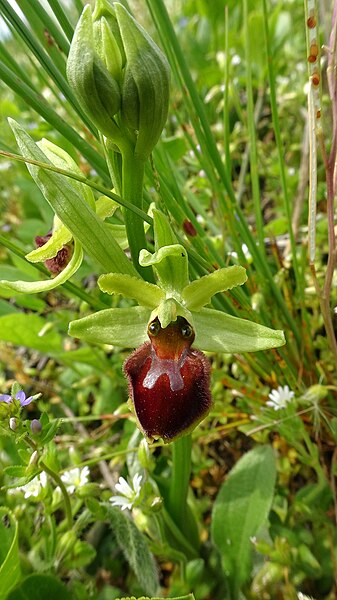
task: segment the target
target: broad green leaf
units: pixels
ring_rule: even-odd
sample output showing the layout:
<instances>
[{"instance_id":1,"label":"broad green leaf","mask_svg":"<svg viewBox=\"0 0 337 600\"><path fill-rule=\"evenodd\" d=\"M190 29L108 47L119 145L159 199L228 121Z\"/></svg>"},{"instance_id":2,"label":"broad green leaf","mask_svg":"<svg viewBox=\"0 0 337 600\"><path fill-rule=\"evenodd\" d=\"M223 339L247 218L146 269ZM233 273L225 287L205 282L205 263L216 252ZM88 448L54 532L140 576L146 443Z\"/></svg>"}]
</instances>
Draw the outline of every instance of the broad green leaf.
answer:
<instances>
[{"instance_id":1,"label":"broad green leaf","mask_svg":"<svg viewBox=\"0 0 337 600\"><path fill-rule=\"evenodd\" d=\"M221 555L224 571L228 576L234 599L238 598L238 591L249 575L251 563L252 539L266 521L271 507L276 479L276 463L273 450L268 446L260 446L255 448L242 457L232 470L221 488L214 505L212 519L212 538Z\"/></svg>"},{"instance_id":2,"label":"broad green leaf","mask_svg":"<svg viewBox=\"0 0 337 600\"><path fill-rule=\"evenodd\" d=\"M25 579L14 589L10 593L5 600L61 600L72 600L73 598L65 585L58 579L50 575L31 574Z\"/></svg>"},{"instance_id":3,"label":"broad green leaf","mask_svg":"<svg viewBox=\"0 0 337 600\"><path fill-rule=\"evenodd\" d=\"M229 315L217 310L203 308L198 312L193 312L193 321L196 334L195 345L204 351L232 353L241 352L253 352L282 346L285 342L284 335L282 331L269 328L250 321Z\"/></svg>"},{"instance_id":4,"label":"broad green leaf","mask_svg":"<svg viewBox=\"0 0 337 600\"><path fill-rule=\"evenodd\" d=\"M182 297L185 302L188 309L191 310L198 310L210 302L213 295L219 292L231 289L236 286L244 284L247 279L246 270L240 266L231 266L231 267L220 269L208 275L206 275L194 281L185 287L182 292Z\"/></svg>"},{"instance_id":5,"label":"broad green leaf","mask_svg":"<svg viewBox=\"0 0 337 600\"><path fill-rule=\"evenodd\" d=\"M74 252L67 266L55 277L47 280L34 282L20 281L8 282L10 281L0 280L0 285L7 289L22 293L39 293L49 291L66 282L78 269L81 265L83 258L83 253L81 245L75 240L74 245Z\"/></svg>"},{"instance_id":6,"label":"broad green leaf","mask_svg":"<svg viewBox=\"0 0 337 600\"><path fill-rule=\"evenodd\" d=\"M118 544L134 572L141 586L145 592L153 596L156 592L159 586L158 575L156 565L154 559L149 550L144 536L137 528L132 520L118 508L108 507L107 512L107 516Z\"/></svg>"},{"instance_id":7,"label":"broad green leaf","mask_svg":"<svg viewBox=\"0 0 337 600\"><path fill-rule=\"evenodd\" d=\"M169 294L179 293L188 283L188 260L187 253L183 246L179 244L164 246L160 248L153 254L144 249L140 251L139 260L140 265L144 267L152 266L154 267L161 287Z\"/></svg>"},{"instance_id":8,"label":"broad green leaf","mask_svg":"<svg viewBox=\"0 0 337 600\"><path fill-rule=\"evenodd\" d=\"M62 338L60 334L53 329L45 330L46 324L46 320L34 314L20 314L7 315L0 317L0 340L14 344L32 348L49 354L58 352L63 350L62 345Z\"/></svg>"},{"instance_id":9,"label":"broad green leaf","mask_svg":"<svg viewBox=\"0 0 337 600\"><path fill-rule=\"evenodd\" d=\"M102 344L110 344L127 348L132 348L137 347L148 339L147 334L147 325L151 314L150 310L144 307L135 306L128 308L115 308L103 310L96 313L70 323L69 328L69 335L82 339L88 342Z\"/></svg>"},{"instance_id":10,"label":"broad green leaf","mask_svg":"<svg viewBox=\"0 0 337 600\"><path fill-rule=\"evenodd\" d=\"M165 296L163 291L157 286L138 278L127 275L116 273L111 273L109 274L101 275L98 280L98 285L103 292L110 294L120 294L123 296L135 299L141 306L143 306L154 309Z\"/></svg>"},{"instance_id":11,"label":"broad green leaf","mask_svg":"<svg viewBox=\"0 0 337 600\"><path fill-rule=\"evenodd\" d=\"M38 146L54 166L71 171L78 175L84 175L76 163L68 153L57 145L44 138L37 143ZM82 196L93 210L95 210L95 198L92 189L86 185L76 180L72 180L72 185L77 192Z\"/></svg>"},{"instance_id":12,"label":"broad green leaf","mask_svg":"<svg viewBox=\"0 0 337 600\"><path fill-rule=\"evenodd\" d=\"M124 272L137 277L137 273L134 268L101 220L85 201L76 191L65 177L53 172L47 171L35 165L27 164L28 170L48 202L62 222L82 244L84 249L99 263L106 272ZM23 128L11 119L9 121L22 154L27 157L45 163L51 163L46 156Z\"/></svg>"},{"instance_id":13,"label":"broad green leaf","mask_svg":"<svg viewBox=\"0 0 337 600\"><path fill-rule=\"evenodd\" d=\"M18 524L13 514L6 507L0 507L0 585L0 600L3 600L11 589L15 586L20 577L19 547L18 546Z\"/></svg>"}]
</instances>

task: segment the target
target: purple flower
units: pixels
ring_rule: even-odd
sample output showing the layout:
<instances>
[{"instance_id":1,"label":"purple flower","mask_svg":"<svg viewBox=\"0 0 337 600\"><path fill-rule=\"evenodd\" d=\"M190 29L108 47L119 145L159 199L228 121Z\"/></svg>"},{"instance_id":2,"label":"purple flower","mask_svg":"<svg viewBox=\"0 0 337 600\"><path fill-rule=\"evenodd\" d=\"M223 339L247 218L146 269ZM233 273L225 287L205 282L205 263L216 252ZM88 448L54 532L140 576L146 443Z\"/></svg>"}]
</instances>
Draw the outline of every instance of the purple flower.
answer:
<instances>
[{"instance_id":1,"label":"purple flower","mask_svg":"<svg viewBox=\"0 0 337 600\"><path fill-rule=\"evenodd\" d=\"M21 407L27 406L29 404L34 400L33 396L26 398L26 393L22 390L21 390L16 393L15 398L15 399L19 401ZM12 402L13 399L11 395L5 394L4 395L0 395L0 402L4 402L8 404Z\"/></svg>"}]
</instances>

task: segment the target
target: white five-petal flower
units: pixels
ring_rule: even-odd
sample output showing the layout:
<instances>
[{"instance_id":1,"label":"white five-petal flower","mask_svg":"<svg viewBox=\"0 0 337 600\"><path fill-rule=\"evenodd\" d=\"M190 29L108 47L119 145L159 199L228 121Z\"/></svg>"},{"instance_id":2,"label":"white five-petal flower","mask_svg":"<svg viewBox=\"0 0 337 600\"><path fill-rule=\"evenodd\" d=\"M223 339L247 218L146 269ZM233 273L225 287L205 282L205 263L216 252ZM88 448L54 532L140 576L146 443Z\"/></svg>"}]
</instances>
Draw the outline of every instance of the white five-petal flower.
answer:
<instances>
[{"instance_id":1,"label":"white five-petal flower","mask_svg":"<svg viewBox=\"0 0 337 600\"><path fill-rule=\"evenodd\" d=\"M285 408L290 401L291 401L294 396L294 392L290 390L289 385L281 386L274 390L269 394L269 399L265 404L275 410L279 410Z\"/></svg>"},{"instance_id":2,"label":"white five-petal flower","mask_svg":"<svg viewBox=\"0 0 337 600\"><path fill-rule=\"evenodd\" d=\"M27 499L30 497L38 497L40 494L43 488L45 488L47 484L47 476L45 472L41 472L38 476L34 477L31 481L24 485L13 489L9 490L11 493L15 493L18 491L24 492L24 498Z\"/></svg>"},{"instance_id":3,"label":"white five-petal flower","mask_svg":"<svg viewBox=\"0 0 337 600\"><path fill-rule=\"evenodd\" d=\"M123 477L120 477L118 483L115 485L116 491L122 495L111 496L110 501L113 506L120 506L121 510L132 509L140 497L142 476L137 473L133 477L131 486Z\"/></svg>"},{"instance_id":4,"label":"white five-petal flower","mask_svg":"<svg viewBox=\"0 0 337 600\"><path fill-rule=\"evenodd\" d=\"M65 485L68 492L71 494L75 492L76 488L81 487L86 484L89 480L89 469L86 465L83 469L76 467L68 471L61 475L61 479Z\"/></svg>"}]
</instances>

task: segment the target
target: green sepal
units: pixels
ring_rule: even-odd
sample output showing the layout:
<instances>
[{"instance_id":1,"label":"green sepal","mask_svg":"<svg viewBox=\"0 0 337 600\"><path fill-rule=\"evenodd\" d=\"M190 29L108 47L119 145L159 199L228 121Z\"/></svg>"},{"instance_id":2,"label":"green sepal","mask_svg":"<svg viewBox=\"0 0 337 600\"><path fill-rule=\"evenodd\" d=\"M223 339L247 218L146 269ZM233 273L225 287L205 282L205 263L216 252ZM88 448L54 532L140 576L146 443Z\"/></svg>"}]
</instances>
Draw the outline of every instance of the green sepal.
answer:
<instances>
[{"instance_id":1,"label":"green sepal","mask_svg":"<svg viewBox=\"0 0 337 600\"><path fill-rule=\"evenodd\" d=\"M63 223L81 243L83 247L102 267L107 272L123 272L137 276L137 272L132 265L99 217L82 198L64 176L46 170L41 167L27 163L27 167L36 184L58 217ZM14 133L18 145L22 154L27 157L43 163L51 163L47 157L21 126L12 119L7 119Z\"/></svg>"},{"instance_id":2,"label":"green sepal","mask_svg":"<svg viewBox=\"0 0 337 600\"><path fill-rule=\"evenodd\" d=\"M155 251L158 251L161 247L166 246L174 245L178 243L178 241L171 227L168 219L166 215L156 208L152 208L153 225L154 233L155 247Z\"/></svg>"},{"instance_id":3,"label":"green sepal","mask_svg":"<svg viewBox=\"0 0 337 600\"><path fill-rule=\"evenodd\" d=\"M151 315L151 311L145 307L135 306L128 308L115 308L103 310L78 320L72 321L69 325L69 334L74 337L79 338L91 343L107 344L129 348L137 347L148 340L147 331L147 325Z\"/></svg>"},{"instance_id":4,"label":"green sepal","mask_svg":"<svg viewBox=\"0 0 337 600\"><path fill-rule=\"evenodd\" d=\"M160 136L166 121L168 112L170 68L165 56L146 32L135 20L121 4L115 2L114 6L126 57L126 62L122 95L122 116L128 126L139 131L135 147L135 157L145 161L152 151Z\"/></svg>"},{"instance_id":5,"label":"green sepal","mask_svg":"<svg viewBox=\"0 0 337 600\"><path fill-rule=\"evenodd\" d=\"M83 177L83 174L81 170L69 154L57 145L44 138L37 143L37 145L47 157L53 165L62 169L67 170ZM95 210L95 198L92 189L88 186L76 180L72 180L72 185L77 192L82 196L93 210Z\"/></svg>"},{"instance_id":6,"label":"green sepal","mask_svg":"<svg viewBox=\"0 0 337 600\"><path fill-rule=\"evenodd\" d=\"M108 65L107 61L117 60L117 64L114 68L120 64L118 54L117 57L114 50L113 55L108 57L104 56L104 49L105 41L103 35L103 31L101 27L101 22L103 22L107 25L112 36L118 48L121 59L121 68L125 67L126 58L122 40L113 5L110 4L109 0L96 0L92 16L95 48L102 59Z\"/></svg>"},{"instance_id":7,"label":"green sepal","mask_svg":"<svg viewBox=\"0 0 337 600\"><path fill-rule=\"evenodd\" d=\"M33 263L39 262L43 262L51 258L55 257L58 252L68 243L72 240L72 234L65 226L61 224L53 233L50 239L42 246L32 251L25 256L27 260Z\"/></svg>"},{"instance_id":8,"label":"green sepal","mask_svg":"<svg viewBox=\"0 0 337 600\"><path fill-rule=\"evenodd\" d=\"M193 312L193 319L196 336L195 341L195 346L205 351L231 353L252 352L274 348L281 346L285 344L285 339L283 331L271 329L253 322L226 314L216 310L203 308L198 312Z\"/></svg>"},{"instance_id":9,"label":"green sepal","mask_svg":"<svg viewBox=\"0 0 337 600\"><path fill-rule=\"evenodd\" d=\"M188 283L188 259L187 254L183 246L178 244L161 247L153 254L144 249L140 251L139 262L142 267L154 266L160 286L164 289L167 294L172 295L178 294L185 288Z\"/></svg>"},{"instance_id":10,"label":"green sepal","mask_svg":"<svg viewBox=\"0 0 337 600\"><path fill-rule=\"evenodd\" d=\"M39 293L49 291L64 283L77 271L81 264L83 259L83 251L80 243L75 240L74 243L74 252L67 266L55 277L48 280L35 282L17 281L12 281L0 280L0 286L20 293Z\"/></svg>"},{"instance_id":11,"label":"green sepal","mask_svg":"<svg viewBox=\"0 0 337 600\"><path fill-rule=\"evenodd\" d=\"M135 299L139 305L154 309L161 301L165 296L163 291L157 286L138 278L123 274L110 273L108 274L101 275L98 280L98 285L103 292L110 294L120 294L126 297Z\"/></svg>"},{"instance_id":12,"label":"green sepal","mask_svg":"<svg viewBox=\"0 0 337 600\"><path fill-rule=\"evenodd\" d=\"M232 267L222 268L208 275L206 275L192 282L183 289L181 296L188 309L197 311L210 302L211 299L214 294L228 290L245 283L247 279L246 270L240 266L230 266Z\"/></svg>"},{"instance_id":13,"label":"green sepal","mask_svg":"<svg viewBox=\"0 0 337 600\"><path fill-rule=\"evenodd\" d=\"M112 32L107 19L103 16L97 21L95 21L95 17L93 13L93 30L95 49L103 63L104 63L107 69L114 79L119 82L122 76L123 56L121 49L114 36L115 32ZM116 28L118 31L118 26L115 18L116 24Z\"/></svg>"},{"instance_id":14,"label":"green sepal","mask_svg":"<svg viewBox=\"0 0 337 600\"><path fill-rule=\"evenodd\" d=\"M71 44L67 64L67 78L81 107L100 131L107 137L115 140L120 139L120 131L112 117L119 111L121 100L119 86L95 51L94 44L93 25L90 5L86 5L77 24Z\"/></svg>"}]
</instances>

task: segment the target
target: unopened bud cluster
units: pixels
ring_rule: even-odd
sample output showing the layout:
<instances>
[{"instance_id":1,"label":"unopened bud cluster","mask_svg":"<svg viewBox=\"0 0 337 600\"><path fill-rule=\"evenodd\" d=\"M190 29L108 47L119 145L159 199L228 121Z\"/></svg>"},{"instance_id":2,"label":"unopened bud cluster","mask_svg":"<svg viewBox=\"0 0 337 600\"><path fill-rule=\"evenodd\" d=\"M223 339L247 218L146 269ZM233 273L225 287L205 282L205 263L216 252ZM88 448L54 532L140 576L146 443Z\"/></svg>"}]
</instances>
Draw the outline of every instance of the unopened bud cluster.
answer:
<instances>
[{"instance_id":1,"label":"unopened bud cluster","mask_svg":"<svg viewBox=\"0 0 337 600\"><path fill-rule=\"evenodd\" d=\"M167 117L169 96L169 65L162 52L144 30L121 4L116 2L111 5L107 0L97 0L93 14L90 5L85 6L76 28L68 57L67 74L69 82L82 109L90 118L100 132L123 152L126 144L131 146L136 157L142 160L146 160L157 142L164 126Z\"/></svg>"}]
</instances>

